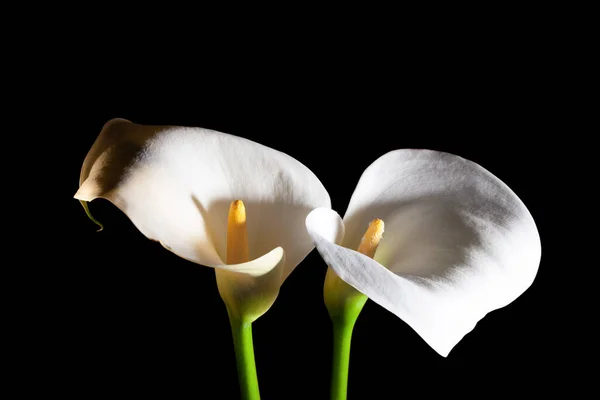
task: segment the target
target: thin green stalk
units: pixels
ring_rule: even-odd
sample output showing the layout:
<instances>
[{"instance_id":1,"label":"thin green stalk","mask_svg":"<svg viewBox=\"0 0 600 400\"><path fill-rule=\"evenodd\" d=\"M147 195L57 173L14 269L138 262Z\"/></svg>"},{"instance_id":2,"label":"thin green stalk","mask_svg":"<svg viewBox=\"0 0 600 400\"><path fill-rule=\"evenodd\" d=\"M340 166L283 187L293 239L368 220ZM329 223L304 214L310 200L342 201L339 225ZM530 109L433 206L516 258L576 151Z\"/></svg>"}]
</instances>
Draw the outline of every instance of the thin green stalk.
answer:
<instances>
[{"instance_id":1,"label":"thin green stalk","mask_svg":"<svg viewBox=\"0 0 600 400\"><path fill-rule=\"evenodd\" d=\"M347 396L347 388L349 367L351 340L353 329L356 319L333 319L333 358L331 387L331 400L346 400Z\"/></svg>"},{"instance_id":2,"label":"thin green stalk","mask_svg":"<svg viewBox=\"0 0 600 400\"><path fill-rule=\"evenodd\" d=\"M252 334L252 326L250 322L245 322L238 318L230 315L230 322L232 330L237 366L241 397L242 400L260 400L260 396L255 361Z\"/></svg>"},{"instance_id":3,"label":"thin green stalk","mask_svg":"<svg viewBox=\"0 0 600 400\"><path fill-rule=\"evenodd\" d=\"M80 202L84 209L89 219L93 222L99 226L99 229L96 231L99 232L103 230L103 225L99 221L94 218L89 210L89 208L87 202L85 201L80 200Z\"/></svg>"},{"instance_id":4,"label":"thin green stalk","mask_svg":"<svg viewBox=\"0 0 600 400\"><path fill-rule=\"evenodd\" d=\"M343 281L329 268L326 276L324 288L324 300L333 325L333 358L330 393L331 393L331 400L346 400L347 396L347 390L349 367L351 340L353 329L357 319L360 313L368 299L365 295L361 293Z\"/></svg>"}]
</instances>

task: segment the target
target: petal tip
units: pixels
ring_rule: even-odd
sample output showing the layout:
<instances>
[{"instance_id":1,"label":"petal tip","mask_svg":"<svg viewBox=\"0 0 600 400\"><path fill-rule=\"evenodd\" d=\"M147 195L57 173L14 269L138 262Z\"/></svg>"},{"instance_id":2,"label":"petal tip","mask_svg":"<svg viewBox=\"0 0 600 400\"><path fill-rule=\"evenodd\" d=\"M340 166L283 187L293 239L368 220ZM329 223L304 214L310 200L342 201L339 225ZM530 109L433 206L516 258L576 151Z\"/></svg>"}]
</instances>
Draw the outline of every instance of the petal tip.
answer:
<instances>
[{"instance_id":1,"label":"petal tip","mask_svg":"<svg viewBox=\"0 0 600 400\"><path fill-rule=\"evenodd\" d=\"M90 202L98 197L98 185L95 184L94 179L89 178L82 182L79 188L73 197L78 200L86 202Z\"/></svg>"}]
</instances>

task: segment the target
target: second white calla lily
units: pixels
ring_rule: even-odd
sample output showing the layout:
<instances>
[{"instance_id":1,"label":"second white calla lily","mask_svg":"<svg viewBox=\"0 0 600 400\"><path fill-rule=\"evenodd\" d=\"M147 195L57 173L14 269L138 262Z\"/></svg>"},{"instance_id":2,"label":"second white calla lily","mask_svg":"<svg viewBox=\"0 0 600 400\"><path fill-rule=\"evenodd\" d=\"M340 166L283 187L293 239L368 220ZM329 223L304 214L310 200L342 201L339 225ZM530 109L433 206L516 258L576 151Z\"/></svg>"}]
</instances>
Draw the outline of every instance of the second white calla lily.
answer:
<instances>
[{"instance_id":1,"label":"second white calla lily","mask_svg":"<svg viewBox=\"0 0 600 400\"><path fill-rule=\"evenodd\" d=\"M343 220L332 209L315 209L306 219L306 226L319 252L325 261L341 279L406 322L440 355L447 356L453 347L489 312L511 303L531 285L537 273L541 255L540 239L534 220L523 203L507 185L476 163L448 153L425 150L398 150L385 154L369 166L360 178ZM372 258L356 251L370 222L380 218L385 224L385 231Z\"/></svg>"},{"instance_id":2,"label":"second white calla lily","mask_svg":"<svg viewBox=\"0 0 600 400\"><path fill-rule=\"evenodd\" d=\"M81 172L80 187L74 198L87 202L100 197L109 200L125 213L143 234L183 258L216 269L220 292L229 310L250 323L267 311L274 301L283 281L314 247L304 227L304 219L314 207L330 207L329 195L319 180L308 168L288 155L240 137L201 128L138 125L123 119L115 119L106 123L85 159ZM246 259L227 260L228 230L232 201L241 200L244 206L243 229L247 234L247 242L239 245L247 246Z\"/></svg>"}]
</instances>

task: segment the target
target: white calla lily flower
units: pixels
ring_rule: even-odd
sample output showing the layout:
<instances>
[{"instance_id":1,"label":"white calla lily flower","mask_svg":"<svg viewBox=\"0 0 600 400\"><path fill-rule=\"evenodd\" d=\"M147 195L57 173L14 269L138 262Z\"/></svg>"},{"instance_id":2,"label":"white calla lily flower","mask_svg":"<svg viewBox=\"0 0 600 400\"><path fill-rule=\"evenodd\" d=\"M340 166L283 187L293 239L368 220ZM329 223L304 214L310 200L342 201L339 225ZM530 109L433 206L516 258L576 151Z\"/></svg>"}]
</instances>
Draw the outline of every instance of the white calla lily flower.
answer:
<instances>
[{"instance_id":1,"label":"white calla lily flower","mask_svg":"<svg viewBox=\"0 0 600 400\"><path fill-rule=\"evenodd\" d=\"M181 257L196 263L214 268L219 272L229 272L219 286L231 286L229 301L237 303L252 299L262 303L246 317L253 320L268 309L276 296L280 285L315 246L304 228L304 219L314 207L330 207L329 195L319 180L308 168L288 155L243 138L202 128L138 125L123 119L113 119L106 123L84 161L80 177L80 187L74 198L87 202L100 198L107 199L123 211L143 234ZM247 214L247 259L227 260L228 220L230 204L236 200L242 200Z\"/></svg>"},{"instance_id":2,"label":"white calla lily flower","mask_svg":"<svg viewBox=\"0 0 600 400\"><path fill-rule=\"evenodd\" d=\"M396 150L383 155L365 170L354 192L343 220L331 209L316 209L307 217L306 226L319 252L329 267L328 275L335 274L351 286L405 321L440 355L447 356L453 347L490 311L506 306L518 297L532 284L539 266L541 255L540 237L532 216L523 203L509 187L489 172L475 163L448 153L426 150ZM379 234L373 258L356 251L370 222L378 219L385 223L385 232ZM340 297L353 296L353 291L338 285Z\"/></svg>"},{"instance_id":3,"label":"white calla lily flower","mask_svg":"<svg viewBox=\"0 0 600 400\"><path fill-rule=\"evenodd\" d=\"M86 203L97 198L107 199L118 207L146 237L159 242L167 249L189 261L215 268L219 292L226 305L231 322L241 388L243 398L259 399L252 342L251 323L267 311L275 301L282 283L315 246L304 226L305 218L314 207L330 207L329 195L319 180L307 167L288 155L246 139L208 129L170 126L144 126L122 119L115 119L106 123L86 157L81 170L79 191L75 194L91 217Z\"/></svg>"}]
</instances>

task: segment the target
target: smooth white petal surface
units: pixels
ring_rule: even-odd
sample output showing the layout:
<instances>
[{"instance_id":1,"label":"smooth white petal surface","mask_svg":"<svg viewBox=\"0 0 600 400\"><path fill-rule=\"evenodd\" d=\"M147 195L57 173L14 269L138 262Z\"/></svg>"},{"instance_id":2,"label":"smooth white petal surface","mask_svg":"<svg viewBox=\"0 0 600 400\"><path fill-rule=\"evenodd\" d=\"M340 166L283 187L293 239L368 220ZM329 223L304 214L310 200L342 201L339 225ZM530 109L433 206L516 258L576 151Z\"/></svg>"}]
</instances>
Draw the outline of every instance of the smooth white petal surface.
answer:
<instances>
[{"instance_id":1,"label":"smooth white petal surface","mask_svg":"<svg viewBox=\"0 0 600 400\"><path fill-rule=\"evenodd\" d=\"M81 171L80 188L74 197L87 202L99 197L110 200L125 213L145 236L158 241L179 256L197 263L218 268L225 268L227 220L231 200L243 200L246 210L250 259L257 259L279 246L285 250L285 263L282 274L282 281L314 246L303 225L308 212L316 207L330 207L330 199L325 189L313 173L302 164L288 155L243 138L201 128L139 125L117 118L107 123L86 157Z\"/></svg>"},{"instance_id":2,"label":"smooth white petal surface","mask_svg":"<svg viewBox=\"0 0 600 400\"><path fill-rule=\"evenodd\" d=\"M401 318L441 355L446 356L452 348L487 313L510 303L528 288L536 275L541 255L540 237L532 217L518 197L500 180L478 165L455 155L427 150L398 150L382 156L364 172L353 195L344 219L345 231L343 246L338 246L319 233L323 228L313 228L311 214L307 219L307 227L321 255L343 280ZM385 223L385 232L373 260L354 251L370 221L380 217Z\"/></svg>"}]
</instances>

